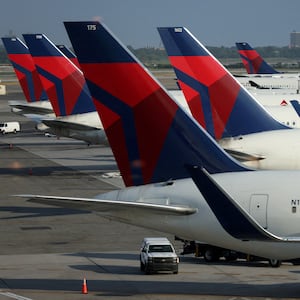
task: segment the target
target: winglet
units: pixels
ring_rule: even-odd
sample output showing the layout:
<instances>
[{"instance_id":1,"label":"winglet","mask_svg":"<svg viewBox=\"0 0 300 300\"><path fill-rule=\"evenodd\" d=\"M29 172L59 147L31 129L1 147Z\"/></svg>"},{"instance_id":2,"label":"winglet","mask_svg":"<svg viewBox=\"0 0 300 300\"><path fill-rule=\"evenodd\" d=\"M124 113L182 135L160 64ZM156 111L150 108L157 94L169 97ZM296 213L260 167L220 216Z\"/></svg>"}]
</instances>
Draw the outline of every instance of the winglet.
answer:
<instances>
[{"instance_id":1,"label":"winglet","mask_svg":"<svg viewBox=\"0 0 300 300\"><path fill-rule=\"evenodd\" d=\"M235 238L246 241L252 240L267 241L281 241L282 239L268 232L253 219L237 202L232 199L204 168L195 166L187 165L187 168L194 182L203 196L223 228L232 236Z\"/></svg>"}]
</instances>

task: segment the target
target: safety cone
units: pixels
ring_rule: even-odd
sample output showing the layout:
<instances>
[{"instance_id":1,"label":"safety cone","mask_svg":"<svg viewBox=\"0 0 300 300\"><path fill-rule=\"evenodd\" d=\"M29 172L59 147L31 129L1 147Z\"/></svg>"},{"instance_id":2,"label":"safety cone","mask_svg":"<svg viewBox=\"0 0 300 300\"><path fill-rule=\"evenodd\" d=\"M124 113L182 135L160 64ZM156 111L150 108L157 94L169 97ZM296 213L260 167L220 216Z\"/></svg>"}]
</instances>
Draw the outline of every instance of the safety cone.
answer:
<instances>
[{"instance_id":1,"label":"safety cone","mask_svg":"<svg viewBox=\"0 0 300 300\"><path fill-rule=\"evenodd\" d=\"M82 294L88 294L88 290L86 280L86 278L83 279L82 290Z\"/></svg>"}]
</instances>

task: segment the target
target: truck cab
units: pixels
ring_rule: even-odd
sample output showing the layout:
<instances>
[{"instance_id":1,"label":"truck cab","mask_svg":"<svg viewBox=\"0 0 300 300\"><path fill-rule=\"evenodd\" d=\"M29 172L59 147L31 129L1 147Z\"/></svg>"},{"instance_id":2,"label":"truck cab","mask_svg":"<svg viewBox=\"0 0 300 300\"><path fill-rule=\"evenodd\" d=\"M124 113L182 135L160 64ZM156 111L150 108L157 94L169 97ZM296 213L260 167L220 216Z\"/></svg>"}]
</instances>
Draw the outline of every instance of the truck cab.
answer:
<instances>
[{"instance_id":1,"label":"truck cab","mask_svg":"<svg viewBox=\"0 0 300 300\"><path fill-rule=\"evenodd\" d=\"M141 271L143 271L147 274L159 272L168 271L177 274L178 272L179 257L178 257L172 244L168 239L163 237L164 238L144 238L141 248L140 255L140 267Z\"/></svg>"}]
</instances>

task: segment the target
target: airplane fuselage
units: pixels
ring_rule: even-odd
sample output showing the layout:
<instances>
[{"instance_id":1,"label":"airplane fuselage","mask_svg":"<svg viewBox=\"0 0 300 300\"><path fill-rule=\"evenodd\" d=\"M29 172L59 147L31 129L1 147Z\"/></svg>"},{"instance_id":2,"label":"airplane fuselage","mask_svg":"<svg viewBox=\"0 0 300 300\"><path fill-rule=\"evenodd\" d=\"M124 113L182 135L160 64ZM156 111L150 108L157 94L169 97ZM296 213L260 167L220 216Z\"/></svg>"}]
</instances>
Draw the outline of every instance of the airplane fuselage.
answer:
<instances>
[{"instance_id":1,"label":"airplane fuselage","mask_svg":"<svg viewBox=\"0 0 300 300\"><path fill-rule=\"evenodd\" d=\"M106 212L109 216L119 221L171 233L190 240L199 240L214 245L268 258L285 259L299 258L300 243L286 242L244 241L234 238L225 231L218 221L201 194L191 179L183 179L167 184L156 184L129 188L100 195L95 198L125 201L131 201L170 205L179 205L198 208L197 214L183 216L161 215L156 213L152 214L148 211L145 215L141 213L137 214L134 209L125 212L117 210ZM299 186L300 172L294 171L275 172L271 171L252 171L236 173L216 174L212 176L231 197L243 207L260 225L273 234L282 237L298 237L300 233L300 190Z\"/></svg>"},{"instance_id":2,"label":"airplane fuselage","mask_svg":"<svg viewBox=\"0 0 300 300\"><path fill-rule=\"evenodd\" d=\"M257 133L239 136L240 137L222 139L218 142L224 149L228 149L246 153L262 158L262 159L243 162L248 166L259 169L300 169L300 130L295 128L296 129L288 129Z\"/></svg>"}]
</instances>

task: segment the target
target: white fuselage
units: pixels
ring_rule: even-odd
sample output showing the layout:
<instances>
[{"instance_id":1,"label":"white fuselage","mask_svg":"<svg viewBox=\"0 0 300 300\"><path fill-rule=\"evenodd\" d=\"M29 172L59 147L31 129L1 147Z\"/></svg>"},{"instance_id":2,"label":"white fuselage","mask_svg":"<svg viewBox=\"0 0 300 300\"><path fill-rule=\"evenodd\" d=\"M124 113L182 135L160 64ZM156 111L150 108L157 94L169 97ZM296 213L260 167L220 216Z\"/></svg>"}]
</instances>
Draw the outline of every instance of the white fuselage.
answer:
<instances>
[{"instance_id":1,"label":"white fuselage","mask_svg":"<svg viewBox=\"0 0 300 300\"><path fill-rule=\"evenodd\" d=\"M288 105L278 105L264 106L267 111L277 120L283 124L289 126L293 128L300 128L300 119L296 111L292 105L290 104L286 104Z\"/></svg>"},{"instance_id":2,"label":"white fuselage","mask_svg":"<svg viewBox=\"0 0 300 300\"><path fill-rule=\"evenodd\" d=\"M218 221L205 200L191 179L182 179L167 185L156 184L129 188L100 195L95 198L124 201L143 202L170 205L181 205L199 209L195 214L183 216L163 215L148 211L137 213L134 209L119 211L116 203L116 210L106 211L104 214L120 221L148 228L155 229L177 235L190 240L200 240L206 243L218 246L268 258L285 259L299 258L300 254L300 242L243 241L233 237L226 232ZM246 172L216 174L212 176L220 186L237 202L263 227L270 232L280 237L300 237L300 171L250 171Z\"/></svg>"},{"instance_id":3,"label":"white fuselage","mask_svg":"<svg viewBox=\"0 0 300 300\"><path fill-rule=\"evenodd\" d=\"M260 157L264 159L244 162L247 165L255 168L264 169L300 169L300 129L287 129L285 130L278 130L244 135L234 138L227 138L219 141L220 146L227 150L229 149L249 154Z\"/></svg>"},{"instance_id":4,"label":"white fuselage","mask_svg":"<svg viewBox=\"0 0 300 300\"><path fill-rule=\"evenodd\" d=\"M288 103L289 105L289 101L294 100L296 100L300 102L300 94L295 92L288 92L284 93L278 90L273 91L266 90L256 91L252 90L248 90L253 97L262 105L266 107L275 106L279 106L284 102Z\"/></svg>"}]
</instances>

